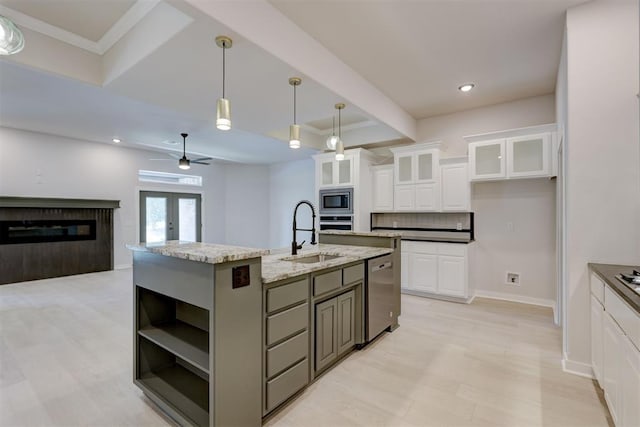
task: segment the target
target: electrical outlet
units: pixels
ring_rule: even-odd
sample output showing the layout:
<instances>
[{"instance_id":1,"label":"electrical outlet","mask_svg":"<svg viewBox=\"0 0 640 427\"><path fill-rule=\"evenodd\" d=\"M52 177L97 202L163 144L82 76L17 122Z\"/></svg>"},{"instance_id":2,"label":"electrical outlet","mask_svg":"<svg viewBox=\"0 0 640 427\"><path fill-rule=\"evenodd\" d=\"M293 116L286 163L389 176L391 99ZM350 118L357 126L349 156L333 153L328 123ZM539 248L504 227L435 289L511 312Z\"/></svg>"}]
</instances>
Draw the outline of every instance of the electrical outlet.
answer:
<instances>
[{"instance_id":1,"label":"electrical outlet","mask_svg":"<svg viewBox=\"0 0 640 427\"><path fill-rule=\"evenodd\" d=\"M458 231L462 230L462 223L460 222L458 222L456 226L456 228Z\"/></svg>"},{"instance_id":2,"label":"electrical outlet","mask_svg":"<svg viewBox=\"0 0 640 427\"><path fill-rule=\"evenodd\" d=\"M506 275L506 284L509 285L516 286L520 286L520 275L519 273L507 272Z\"/></svg>"}]
</instances>

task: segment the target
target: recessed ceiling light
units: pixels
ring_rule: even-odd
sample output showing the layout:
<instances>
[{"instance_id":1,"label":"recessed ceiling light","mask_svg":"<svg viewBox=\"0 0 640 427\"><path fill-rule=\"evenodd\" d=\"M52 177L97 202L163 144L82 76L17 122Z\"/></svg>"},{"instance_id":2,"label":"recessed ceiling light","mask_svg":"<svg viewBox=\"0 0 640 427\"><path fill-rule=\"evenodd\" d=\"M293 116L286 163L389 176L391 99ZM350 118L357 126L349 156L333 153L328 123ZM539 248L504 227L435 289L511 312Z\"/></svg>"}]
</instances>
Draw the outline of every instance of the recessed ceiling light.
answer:
<instances>
[{"instance_id":1,"label":"recessed ceiling light","mask_svg":"<svg viewBox=\"0 0 640 427\"><path fill-rule=\"evenodd\" d=\"M115 143L119 143L122 141L118 138L114 138L111 140Z\"/></svg>"},{"instance_id":2,"label":"recessed ceiling light","mask_svg":"<svg viewBox=\"0 0 640 427\"><path fill-rule=\"evenodd\" d=\"M459 90L463 92L468 92L472 90L475 86L475 84L471 83L467 83L458 87Z\"/></svg>"}]
</instances>

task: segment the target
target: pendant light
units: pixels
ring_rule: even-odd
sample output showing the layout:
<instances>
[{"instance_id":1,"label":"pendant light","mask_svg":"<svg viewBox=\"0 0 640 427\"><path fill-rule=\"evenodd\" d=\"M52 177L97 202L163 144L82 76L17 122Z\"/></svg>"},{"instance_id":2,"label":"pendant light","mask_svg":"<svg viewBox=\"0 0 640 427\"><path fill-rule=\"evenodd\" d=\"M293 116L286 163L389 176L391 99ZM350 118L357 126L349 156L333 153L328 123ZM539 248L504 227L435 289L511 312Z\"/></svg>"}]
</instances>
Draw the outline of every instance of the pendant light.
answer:
<instances>
[{"instance_id":1,"label":"pendant light","mask_svg":"<svg viewBox=\"0 0 640 427\"><path fill-rule=\"evenodd\" d=\"M179 164L178 164L180 169L186 170L190 169L190 161L186 156L186 137L189 135L186 133L180 133L183 138L183 157L179 160Z\"/></svg>"},{"instance_id":2,"label":"pendant light","mask_svg":"<svg viewBox=\"0 0 640 427\"><path fill-rule=\"evenodd\" d=\"M215 40L217 45L222 49L222 97L218 99L217 104L216 125L217 129L225 131L231 129L230 106L229 100L225 98L225 76L226 70L225 55L226 49L232 48L232 40L226 36L218 36Z\"/></svg>"},{"instance_id":3,"label":"pendant light","mask_svg":"<svg viewBox=\"0 0 640 427\"><path fill-rule=\"evenodd\" d=\"M24 37L20 29L7 17L0 15L0 55L11 55L20 52L24 47Z\"/></svg>"},{"instance_id":4,"label":"pendant light","mask_svg":"<svg viewBox=\"0 0 640 427\"><path fill-rule=\"evenodd\" d=\"M300 127L297 123L296 110L296 87L301 84L301 78L297 77L292 77L289 79L289 83L293 88L293 123L290 127L290 134L289 147L293 149L297 149L301 147L300 138Z\"/></svg>"},{"instance_id":5,"label":"pendant light","mask_svg":"<svg viewBox=\"0 0 640 427\"><path fill-rule=\"evenodd\" d=\"M338 139L336 145L336 154L335 159L338 161L344 160L345 156L344 155L344 147L343 142L341 138L341 110L345 108L345 103L339 103L334 105L338 112Z\"/></svg>"},{"instance_id":6,"label":"pendant light","mask_svg":"<svg viewBox=\"0 0 640 427\"><path fill-rule=\"evenodd\" d=\"M332 135L327 138L326 142L327 148L331 150L335 150L339 138L335 135L335 116L331 118L333 123L332 128Z\"/></svg>"}]
</instances>

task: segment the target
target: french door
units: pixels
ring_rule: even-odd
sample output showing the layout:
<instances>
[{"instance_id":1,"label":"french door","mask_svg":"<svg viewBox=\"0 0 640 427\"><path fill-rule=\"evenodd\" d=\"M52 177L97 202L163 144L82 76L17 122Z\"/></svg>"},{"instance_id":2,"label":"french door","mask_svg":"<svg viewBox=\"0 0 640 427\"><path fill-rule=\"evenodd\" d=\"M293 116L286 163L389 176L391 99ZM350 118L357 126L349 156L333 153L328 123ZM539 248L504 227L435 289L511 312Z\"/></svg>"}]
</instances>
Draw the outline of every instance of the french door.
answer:
<instances>
[{"instance_id":1,"label":"french door","mask_svg":"<svg viewBox=\"0 0 640 427\"><path fill-rule=\"evenodd\" d=\"M169 240L192 241L201 241L201 198L200 194L140 191L140 242L152 243Z\"/></svg>"}]
</instances>

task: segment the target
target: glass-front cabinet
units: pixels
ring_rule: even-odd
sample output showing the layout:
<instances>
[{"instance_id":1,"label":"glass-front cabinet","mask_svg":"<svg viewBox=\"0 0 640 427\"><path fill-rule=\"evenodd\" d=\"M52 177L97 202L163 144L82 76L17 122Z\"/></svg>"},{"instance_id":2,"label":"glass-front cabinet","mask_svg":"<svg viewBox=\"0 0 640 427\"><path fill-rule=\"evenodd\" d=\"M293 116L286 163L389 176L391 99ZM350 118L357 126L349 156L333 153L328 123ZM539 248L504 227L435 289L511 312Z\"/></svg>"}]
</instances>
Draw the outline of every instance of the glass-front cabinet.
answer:
<instances>
[{"instance_id":1,"label":"glass-front cabinet","mask_svg":"<svg viewBox=\"0 0 640 427\"><path fill-rule=\"evenodd\" d=\"M415 152L395 155L396 184L410 184L431 182L435 181L437 176L438 160L439 159L438 150L426 150Z\"/></svg>"},{"instance_id":2,"label":"glass-front cabinet","mask_svg":"<svg viewBox=\"0 0 640 427\"><path fill-rule=\"evenodd\" d=\"M320 172L320 182L323 187L353 185L353 175L352 171L353 167L352 157L350 155L346 155L344 160L338 161L334 159L329 159L321 161L319 170Z\"/></svg>"},{"instance_id":3,"label":"glass-front cabinet","mask_svg":"<svg viewBox=\"0 0 640 427\"><path fill-rule=\"evenodd\" d=\"M524 178L547 177L554 174L552 163L553 132L546 132L481 141L469 142L469 177L471 181L494 180Z\"/></svg>"},{"instance_id":4,"label":"glass-front cabinet","mask_svg":"<svg viewBox=\"0 0 640 427\"><path fill-rule=\"evenodd\" d=\"M505 139L469 143L469 149L470 180L502 179L506 178Z\"/></svg>"},{"instance_id":5,"label":"glass-front cabinet","mask_svg":"<svg viewBox=\"0 0 640 427\"><path fill-rule=\"evenodd\" d=\"M509 177L520 177L543 176L549 175L550 171L550 158L551 135L547 134L542 134L511 138L506 139L508 174Z\"/></svg>"}]
</instances>

